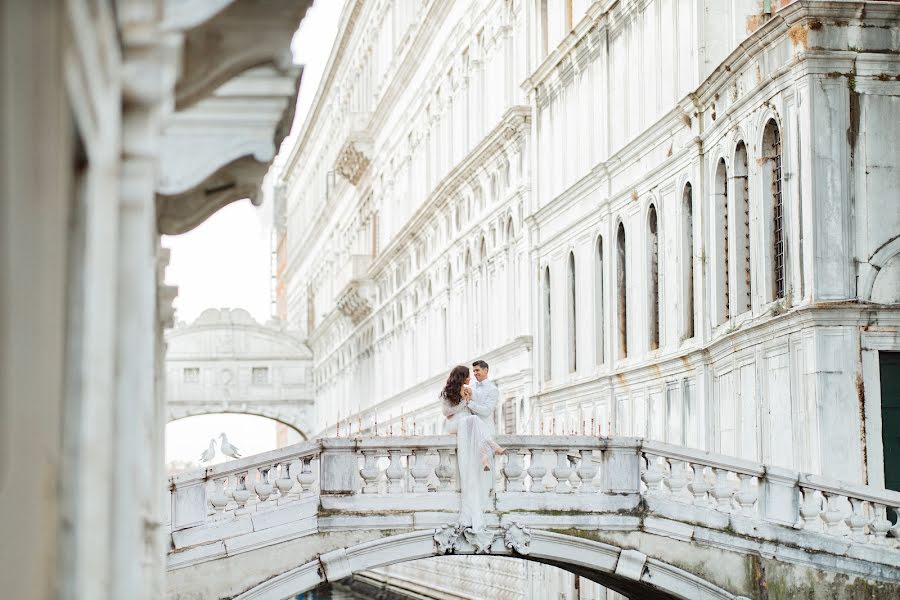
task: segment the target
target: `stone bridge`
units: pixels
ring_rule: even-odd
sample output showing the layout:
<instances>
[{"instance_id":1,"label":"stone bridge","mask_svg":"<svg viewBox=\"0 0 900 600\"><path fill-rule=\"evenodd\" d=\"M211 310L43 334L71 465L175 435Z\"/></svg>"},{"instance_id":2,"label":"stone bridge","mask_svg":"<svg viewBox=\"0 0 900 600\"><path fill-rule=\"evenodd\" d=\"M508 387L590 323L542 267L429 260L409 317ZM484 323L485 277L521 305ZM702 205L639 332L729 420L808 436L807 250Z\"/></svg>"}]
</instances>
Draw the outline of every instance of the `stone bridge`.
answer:
<instances>
[{"instance_id":1,"label":"stone bridge","mask_svg":"<svg viewBox=\"0 0 900 600\"><path fill-rule=\"evenodd\" d=\"M312 353L295 332L287 330L284 322L274 320L266 324L257 323L245 309L206 309L192 324L180 323L166 334L166 422L186 417L218 413L234 413L255 415L274 419L296 430L305 438L315 427L315 408L309 376Z\"/></svg>"},{"instance_id":2,"label":"stone bridge","mask_svg":"<svg viewBox=\"0 0 900 600\"><path fill-rule=\"evenodd\" d=\"M448 554L477 554L513 557L554 565L590 579L633 598L709 599L815 597L900 598L900 527L890 520L900 508L900 493L834 481L813 475L636 438L573 436L498 436L509 453L499 461L488 517L489 539L471 541L454 523L459 502L455 462L455 438L450 436L326 438L171 477L169 578L169 598L282 599L361 571L405 561Z\"/></svg>"}]
</instances>

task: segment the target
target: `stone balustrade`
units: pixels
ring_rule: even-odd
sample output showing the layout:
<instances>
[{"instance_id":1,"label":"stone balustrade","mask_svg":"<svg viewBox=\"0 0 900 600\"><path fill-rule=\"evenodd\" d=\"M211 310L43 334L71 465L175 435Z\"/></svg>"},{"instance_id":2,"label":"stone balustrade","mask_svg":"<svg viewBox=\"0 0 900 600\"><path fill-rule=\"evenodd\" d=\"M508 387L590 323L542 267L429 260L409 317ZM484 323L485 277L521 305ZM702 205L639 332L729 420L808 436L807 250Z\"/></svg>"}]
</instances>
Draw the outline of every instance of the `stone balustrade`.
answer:
<instances>
[{"instance_id":1,"label":"stone balustrade","mask_svg":"<svg viewBox=\"0 0 900 600\"><path fill-rule=\"evenodd\" d=\"M289 447L231 461L201 470L190 471L170 477L170 527L173 532L215 521L220 521L271 507L283 505L305 496L318 494L320 442L308 442Z\"/></svg>"},{"instance_id":2,"label":"stone balustrade","mask_svg":"<svg viewBox=\"0 0 900 600\"><path fill-rule=\"evenodd\" d=\"M635 438L575 436L498 436L498 442L508 450L496 460L494 512L522 511L615 512L644 508L667 519L719 528L746 528L758 534L766 527L781 526L864 544L900 547L900 527L890 521L891 511L900 514L900 493L833 481L825 478L688 448ZM361 437L357 438L326 438L171 477L171 531L237 518L245 514L266 511L305 497L316 498L321 510L385 515L401 511L457 511L459 483L456 472L456 437L450 436Z\"/></svg>"}]
</instances>

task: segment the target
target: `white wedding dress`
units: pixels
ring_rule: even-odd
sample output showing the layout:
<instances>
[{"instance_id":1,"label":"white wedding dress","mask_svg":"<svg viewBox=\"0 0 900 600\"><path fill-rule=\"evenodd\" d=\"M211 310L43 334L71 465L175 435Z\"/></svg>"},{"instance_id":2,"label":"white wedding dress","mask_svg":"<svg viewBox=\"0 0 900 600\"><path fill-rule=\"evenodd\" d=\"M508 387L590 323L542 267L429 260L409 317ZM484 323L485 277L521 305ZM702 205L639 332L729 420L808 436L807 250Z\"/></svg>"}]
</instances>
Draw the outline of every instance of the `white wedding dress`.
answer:
<instances>
[{"instance_id":1,"label":"white wedding dress","mask_svg":"<svg viewBox=\"0 0 900 600\"><path fill-rule=\"evenodd\" d=\"M461 501L458 523L463 529L465 536L474 545L478 546L489 540L485 534L484 511L488 502L493 473L484 471L484 456L488 457L489 463L493 464L494 451L498 446L484 421L478 416L472 413L463 400L454 406L444 398L441 406L444 416L448 417L445 427L446 433L457 434L457 456Z\"/></svg>"}]
</instances>

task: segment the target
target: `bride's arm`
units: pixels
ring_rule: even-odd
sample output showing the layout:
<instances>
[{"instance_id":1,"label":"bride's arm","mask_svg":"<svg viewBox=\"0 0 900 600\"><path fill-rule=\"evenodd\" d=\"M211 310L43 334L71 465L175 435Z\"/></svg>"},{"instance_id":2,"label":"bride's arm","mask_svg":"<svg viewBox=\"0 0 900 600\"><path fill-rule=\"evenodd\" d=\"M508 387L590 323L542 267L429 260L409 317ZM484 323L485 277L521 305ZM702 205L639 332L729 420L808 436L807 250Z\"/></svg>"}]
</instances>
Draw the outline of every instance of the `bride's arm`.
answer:
<instances>
[{"instance_id":1,"label":"bride's arm","mask_svg":"<svg viewBox=\"0 0 900 600\"><path fill-rule=\"evenodd\" d=\"M461 401L455 405L453 405L448 401L446 399L442 399L442 411L443 415L447 418L451 418L459 412L465 407L465 404Z\"/></svg>"}]
</instances>

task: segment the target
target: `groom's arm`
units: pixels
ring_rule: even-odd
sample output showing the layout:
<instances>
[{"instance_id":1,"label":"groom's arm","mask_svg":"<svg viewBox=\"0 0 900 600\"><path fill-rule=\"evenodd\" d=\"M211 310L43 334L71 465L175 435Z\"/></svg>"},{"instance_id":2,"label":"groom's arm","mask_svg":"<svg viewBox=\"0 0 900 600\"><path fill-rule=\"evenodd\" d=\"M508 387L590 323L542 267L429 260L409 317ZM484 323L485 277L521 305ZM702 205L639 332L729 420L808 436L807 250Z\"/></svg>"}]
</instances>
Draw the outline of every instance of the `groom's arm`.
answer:
<instances>
[{"instance_id":1,"label":"groom's arm","mask_svg":"<svg viewBox=\"0 0 900 600\"><path fill-rule=\"evenodd\" d=\"M495 410L499 395L499 391L495 386L491 385L481 390L477 390L473 397L473 400L469 402L469 409L475 414L482 416L492 416Z\"/></svg>"}]
</instances>

